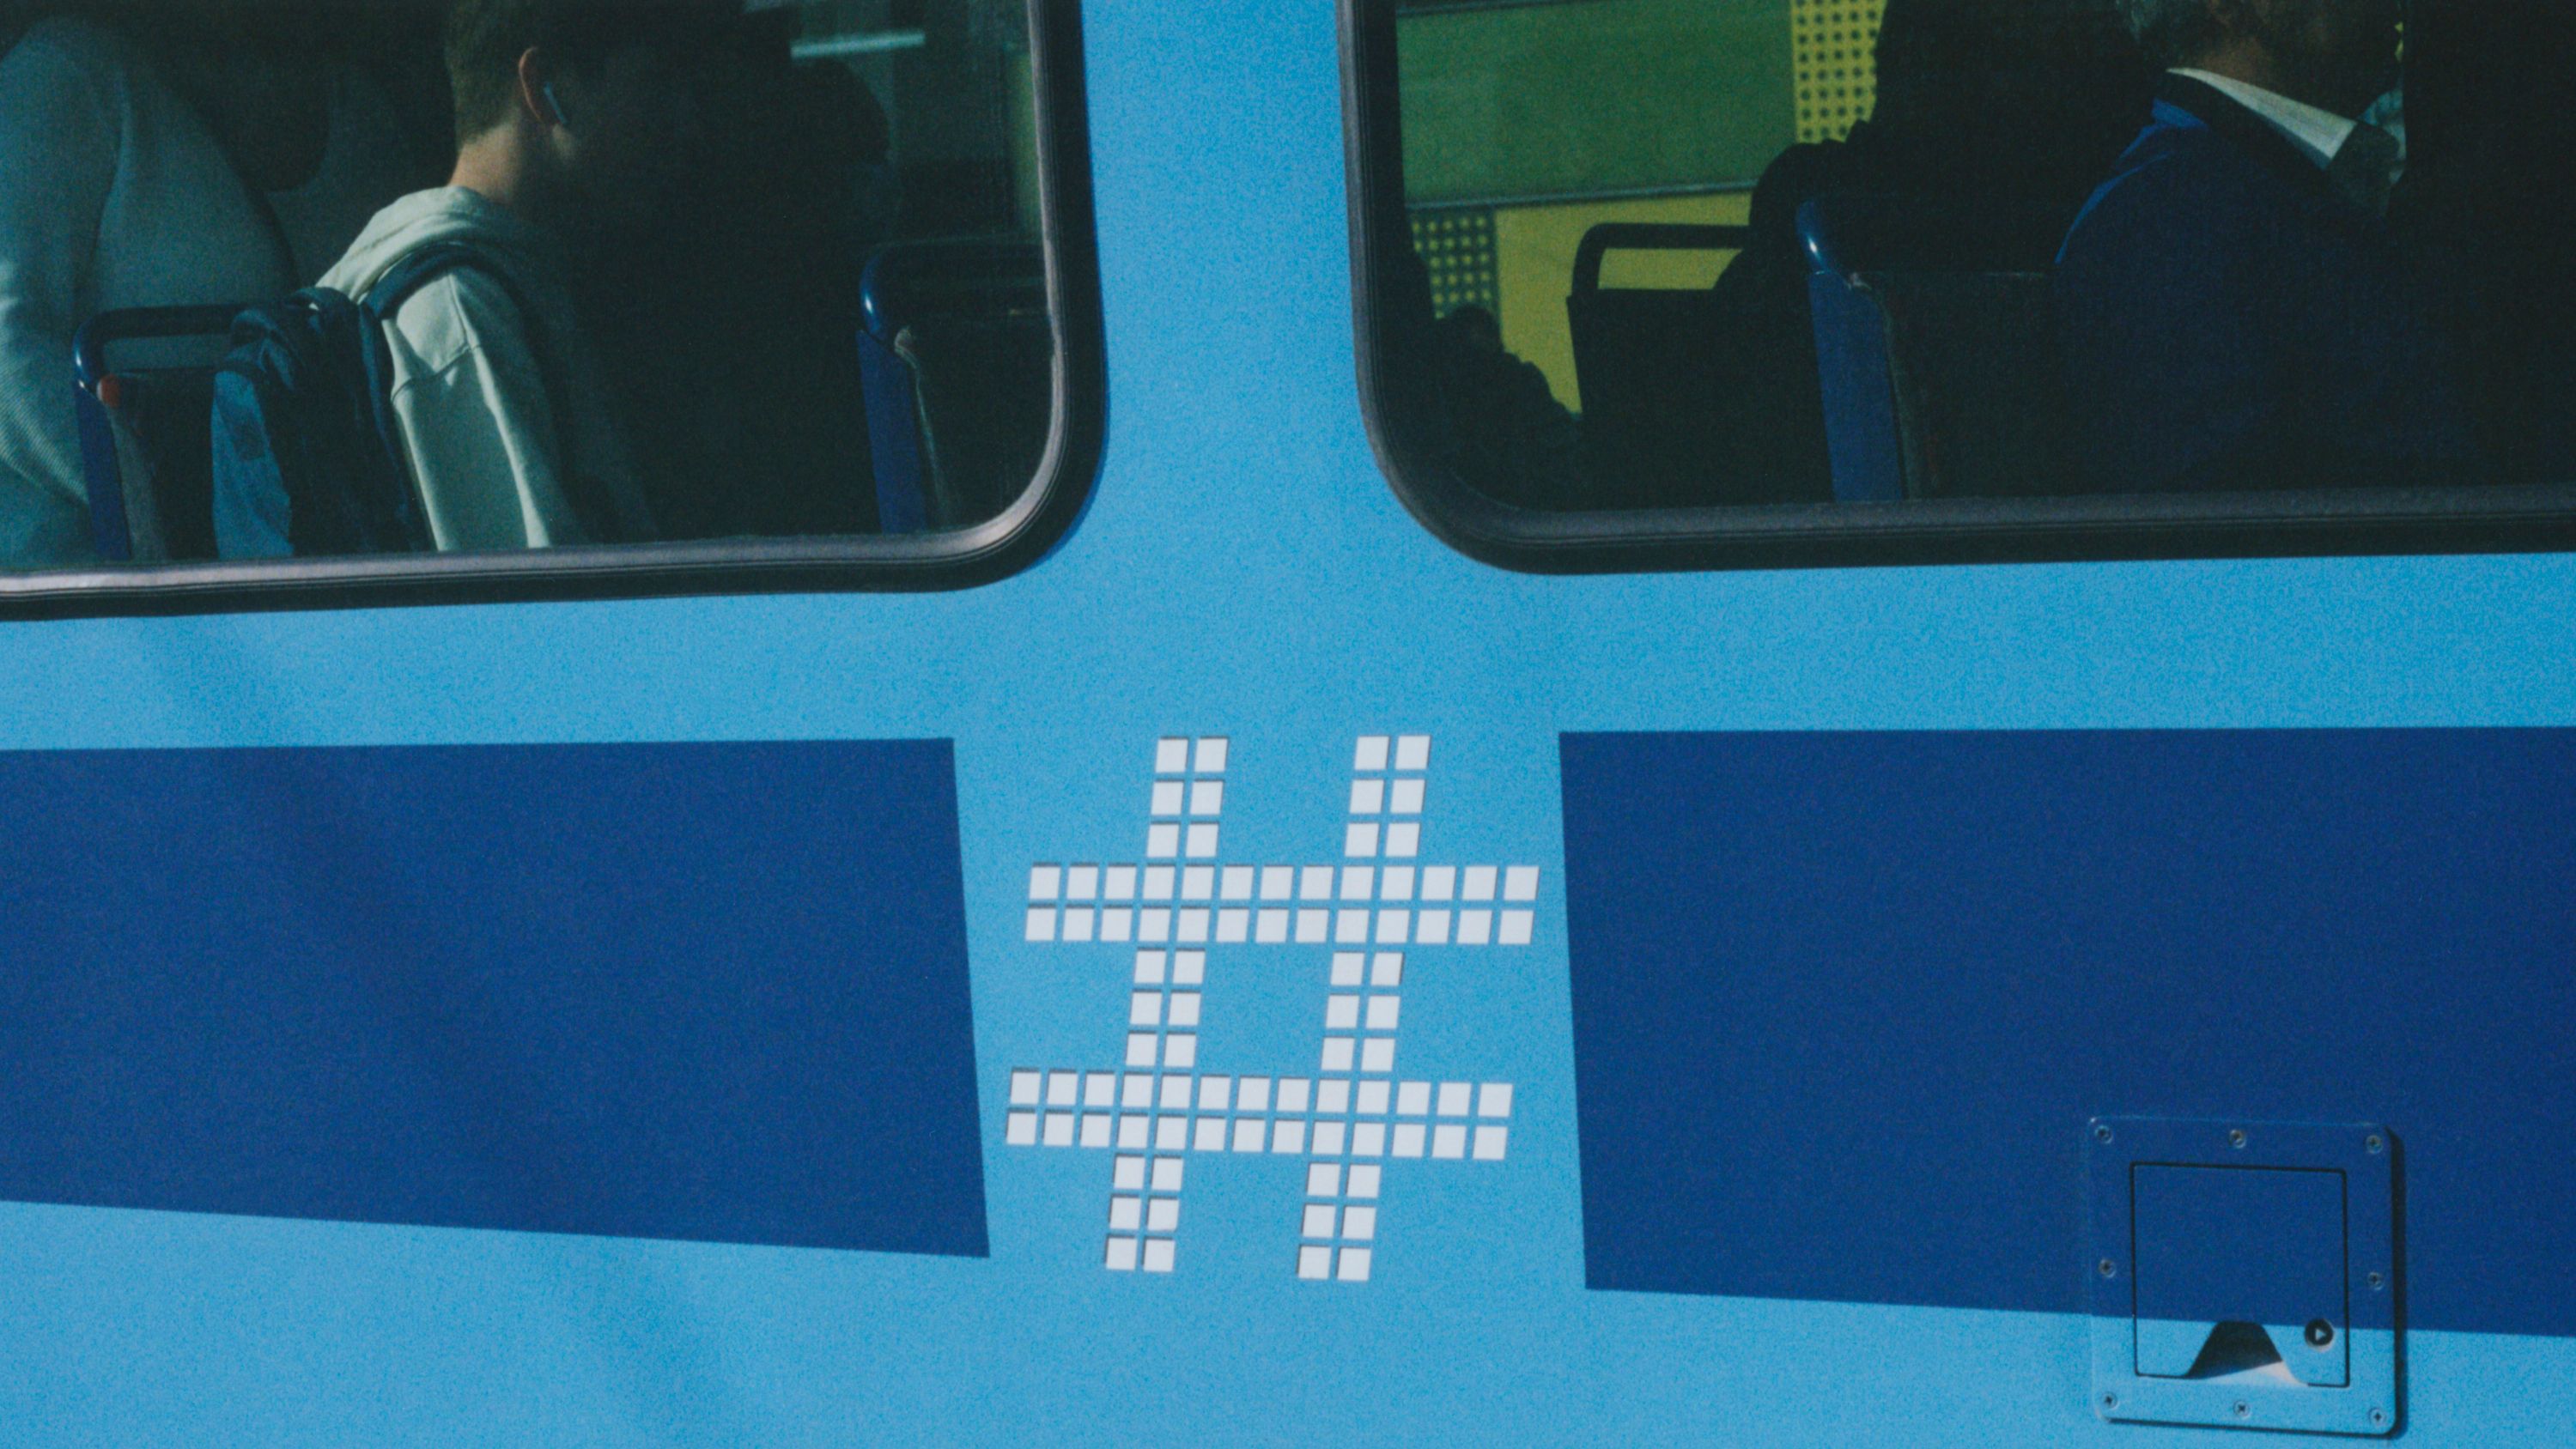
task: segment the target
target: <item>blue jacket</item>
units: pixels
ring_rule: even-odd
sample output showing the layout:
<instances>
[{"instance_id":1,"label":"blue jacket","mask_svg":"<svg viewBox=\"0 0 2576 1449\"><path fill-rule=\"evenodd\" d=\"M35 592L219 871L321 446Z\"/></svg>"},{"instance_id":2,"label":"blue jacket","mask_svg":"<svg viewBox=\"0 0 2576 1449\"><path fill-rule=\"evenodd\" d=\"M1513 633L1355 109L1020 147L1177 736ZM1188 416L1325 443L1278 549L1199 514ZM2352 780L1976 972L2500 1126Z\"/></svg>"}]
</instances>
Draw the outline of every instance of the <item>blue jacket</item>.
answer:
<instances>
[{"instance_id":1,"label":"blue jacket","mask_svg":"<svg viewBox=\"0 0 2576 1449\"><path fill-rule=\"evenodd\" d=\"M2069 394L2091 487L2116 492L2399 485L2472 479L2473 447L2453 372L2422 289L2379 218L2339 195L2323 170L2261 118L2208 85L2170 75L2159 93L2152 121L2076 221L2061 251L2055 286Z\"/></svg>"}]
</instances>

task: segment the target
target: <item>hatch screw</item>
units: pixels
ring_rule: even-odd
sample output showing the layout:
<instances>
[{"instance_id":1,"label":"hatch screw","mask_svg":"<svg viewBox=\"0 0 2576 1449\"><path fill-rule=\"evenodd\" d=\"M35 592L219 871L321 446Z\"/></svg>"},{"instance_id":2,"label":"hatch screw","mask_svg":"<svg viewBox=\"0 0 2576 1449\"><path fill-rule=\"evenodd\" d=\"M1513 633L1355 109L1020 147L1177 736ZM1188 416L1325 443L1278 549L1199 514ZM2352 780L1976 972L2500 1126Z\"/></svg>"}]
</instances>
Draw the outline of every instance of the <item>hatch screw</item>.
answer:
<instances>
[{"instance_id":1,"label":"hatch screw","mask_svg":"<svg viewBox=\"0 0 2576 1449\"><path fill-rule=\"evenodd\" d=\"M2106 1279L2116 1276L2116 1266L2113 1260L2107 1257L2100 1260L2097 1266L2098 1273Z\"/></svg>"},{"instance_id":2,"label":"hatch screw","mask_svg":"<svg viewBox=\"0 0 2576 1449\"><path fill-rule=\"evenodd\" d=\"M2230 1129L2227 1135L2229 1144L2232 1148L2243 1149L2247 1144L2247 1135L2243 1129Z\"/></svg>"},{"instance_id":3,"label":"hatch screw","mask_svg":"<svg viewBox=\"0 0 2576 1449\"><path fill-rule=\"evenodd\" d=\"M2105 1392L2102 1397L2103 1408L2113 1409L2118 1406L2119 1400L2116 1393Z\"/></svg>"},{"instance_id":4,"label":"hatch screw","mask_svg":"<svg viewBox=\"0 0 2576 1449\"><path fill-rule=\"evenodd\" d=\"M2307 1324L2305 1330L2305 1338L2309 1345L2318 1349L2324 1349L2331 1346L2335 1337L2335 1328L2329 1321L2319 1318Z\"/></svg>"},{"instance_id":5,"label":"hatch screw","mask_svg":"<svg viewBox=\"0 0 2576 1449\"><path fill-rule=\"evenodd\" d=\"M2388 1419L2386 1411L2379 1408L2372 1408L2369 1414L2369 1422L2376 1427L2385 1426Z\"/></svg>"},{"instance_id":6,"label":"hatch screw","mask_svg":"<svg viewBox=\"0 0 2576 1449\"><path fill-rule=\"evenodd\" d=\"M2373 1270L2366 1275L2367 1285L2374 1290L2380 1290L2384 1288L2386 1279L2383 1273Z\"/></svg>"},{"instance_id":7,"label":"hatch screw","mask_svg":"<svg viewBox=\"0 0 2576 1449\"><path fill-rule=\"evenodd\" d=\"M2112 1142L2114 1134L2112 1128L2106 1124L2097 1124L2092 1131L2097 1143L2108 1144Z\"/></svg>"},{"instance_id":8,"label":"hatch screw","mask_svg":"<svg viewBox=\"0 0 2576 1449\"><path fill-rule=\"evenodd\" d=\"M2234 1415L2240 1419L2250 1418L2250 1404L2245 1401L2237 1401L2233 1407Z\"/></svg>"},{"instance_id":9,"label":"hatch screw","mask_svg":"<svg viewBox=\"0 0 2576 1449\"><path fill-rule=\"evenodd\" d=\"M2365 1138L2365 1147L2368 1152L2375 1155L2383 1152L2385 1144L2383 1138L2375 1133Z\"/></svg>"}]
</instances>

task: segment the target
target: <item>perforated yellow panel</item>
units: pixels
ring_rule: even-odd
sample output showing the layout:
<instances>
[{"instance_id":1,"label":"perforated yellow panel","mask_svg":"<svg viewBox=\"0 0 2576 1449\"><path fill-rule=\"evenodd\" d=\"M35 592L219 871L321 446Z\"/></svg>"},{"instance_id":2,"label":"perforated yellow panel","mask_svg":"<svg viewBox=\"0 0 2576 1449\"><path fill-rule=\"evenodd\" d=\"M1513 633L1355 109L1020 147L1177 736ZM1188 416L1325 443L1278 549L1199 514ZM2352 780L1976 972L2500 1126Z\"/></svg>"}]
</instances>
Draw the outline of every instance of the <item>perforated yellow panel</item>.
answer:
<instances>
[{"instance_id":1,"label":"perforated yellow panel","mask_svg":"<svg viewBox=\"0 0 2576 1449\"><path fill-rule=\"evenodd\" d=\"M1481 208L1417 209L1411 217L1416 248L1429 270L1435 309L1442 317L1462 306L1475 305L1494 312L1500 308L1495 212Z\"/></svg>"},{"instance_id":2,"label":"perforated yellow panel","mask_svg":"<svg viewBox=\"0 0 2576 1449\"><path fill-rule=\"evenodd\" d=\"M1793 0L1792 17L1799 139L1804 143L1839 139L1872 111L1875 100L1873 50L1884 10L1884 0Z\"/></svg>"}]
</instances>

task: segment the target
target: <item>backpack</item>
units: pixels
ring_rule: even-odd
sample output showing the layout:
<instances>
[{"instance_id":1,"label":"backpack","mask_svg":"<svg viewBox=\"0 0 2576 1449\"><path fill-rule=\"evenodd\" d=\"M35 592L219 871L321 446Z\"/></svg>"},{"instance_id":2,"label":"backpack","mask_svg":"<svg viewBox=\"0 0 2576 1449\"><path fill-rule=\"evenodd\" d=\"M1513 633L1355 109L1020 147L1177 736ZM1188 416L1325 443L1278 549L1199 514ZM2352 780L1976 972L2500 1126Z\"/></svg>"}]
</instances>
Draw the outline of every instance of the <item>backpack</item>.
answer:
<instances>
[{"instance_id":1,"label":"backpack","mask_svg":"<svg viewBox=\"0 0 2576 1449\"><path fill-rule=\"evenodd\" d=\"M282 543L298 557L427 552L435 547L392 402L393 358L386 331L402 304L419 288L459 267L477 267L503 285L525 316L528 311L507 278L470 244L450 241L423 247L401 260L361 301L318 286L240 314L231 327L231 350L215 374L213 405L213 486L219 554L225 558L276 556ZM273 513L278 498L287 506L283 520Z\"/></svg>"}]
</instances>

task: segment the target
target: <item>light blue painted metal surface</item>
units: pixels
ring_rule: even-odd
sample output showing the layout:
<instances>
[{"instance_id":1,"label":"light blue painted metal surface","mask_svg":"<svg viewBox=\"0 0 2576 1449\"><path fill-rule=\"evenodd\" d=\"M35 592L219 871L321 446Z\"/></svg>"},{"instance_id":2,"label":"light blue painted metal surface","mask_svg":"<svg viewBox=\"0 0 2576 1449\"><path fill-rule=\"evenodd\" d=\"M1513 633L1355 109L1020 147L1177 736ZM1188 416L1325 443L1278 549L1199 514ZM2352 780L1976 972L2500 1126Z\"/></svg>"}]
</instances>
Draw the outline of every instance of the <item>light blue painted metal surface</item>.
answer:
<instances>
[{"instance_id":1,"label":"light blue painted metal surface","mask_svg":"<svg viewBox=\"0 0 2576 1449\"><path fill-rule=\"evenodd\" d=\"M1086 25L1111 384L1110 447L1094 504L1065 544L1023 576L961 595L677 601L0 626L6 748L800 739L955 739L992 1257L974 1261L0 1205L0 1439L32 1445L657 1444L2207 1444L2208 1432L2105 1423L2092 1412L2084 1314L1594 1292L1585 1288L1557 773L1560 731L2576 726L2575 563L2556 557L2263 561L1558 579L1501 574L1449 552L1400 509L1368 451L1354 390L1338 65L1330 4L1092 3ZM1515 1084L1504 1160L1389 1162L1384 1248L1364 1284L1295 1277L1303 1158L1193 1154L1172 1275L1103 1271L1109 1152L1006 1145L1013 1070L1103 1064L1127 1031L1128 952L1025 939L1032 865L1142 858L1155 740L1227 737L1226 861L1338 862L1355 739L1410 732L1434 740L1423 861L1538 866L1532 943L1408 979L1399 1077ZM2576 1339L2417 1329L2405 1337L2407 1440L2430 1446L2558 1445L2576 1416ZM1221 957L1226 1068L1280 1074L1317 1038L1328 951ZM2531 1090L2564 1104L2565 1069L2535 1064Z\"/></svg>"}]
</instances>

